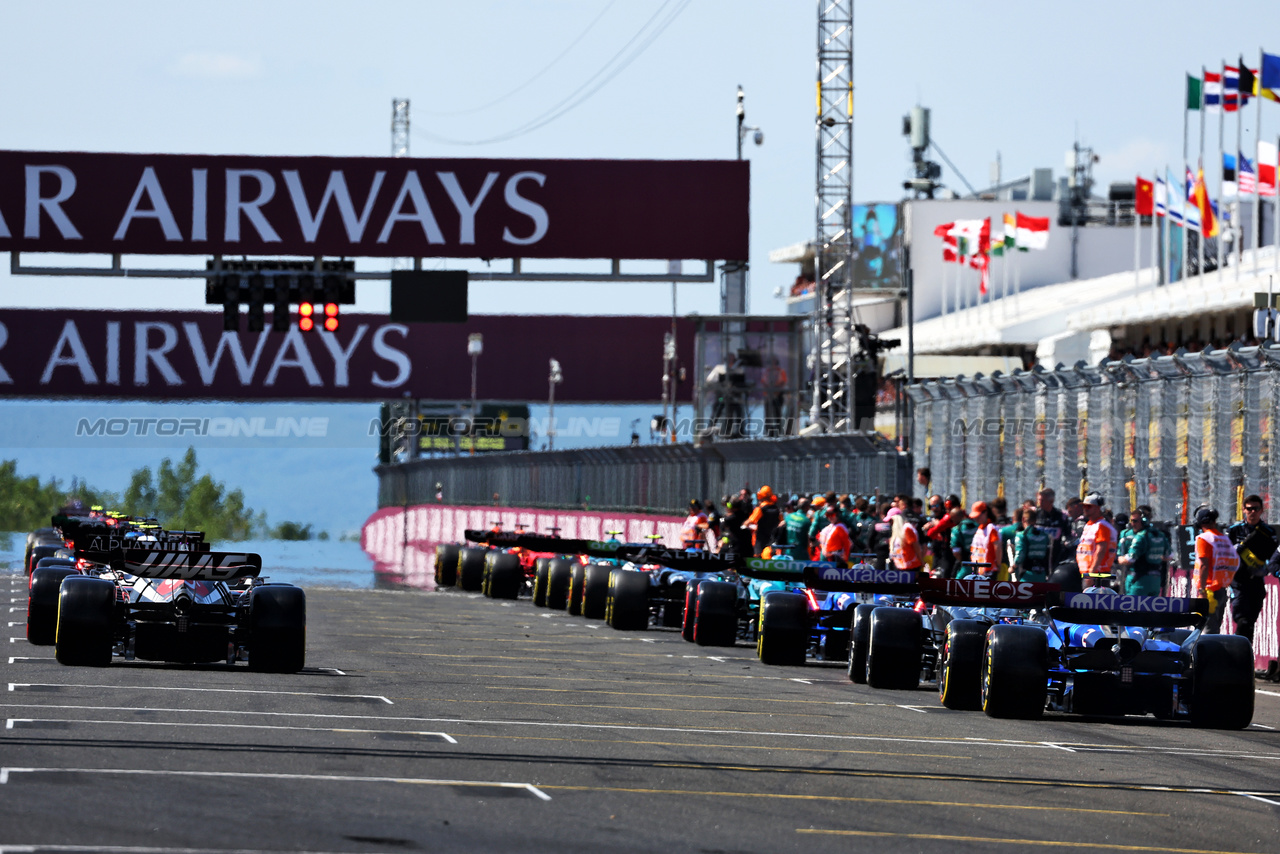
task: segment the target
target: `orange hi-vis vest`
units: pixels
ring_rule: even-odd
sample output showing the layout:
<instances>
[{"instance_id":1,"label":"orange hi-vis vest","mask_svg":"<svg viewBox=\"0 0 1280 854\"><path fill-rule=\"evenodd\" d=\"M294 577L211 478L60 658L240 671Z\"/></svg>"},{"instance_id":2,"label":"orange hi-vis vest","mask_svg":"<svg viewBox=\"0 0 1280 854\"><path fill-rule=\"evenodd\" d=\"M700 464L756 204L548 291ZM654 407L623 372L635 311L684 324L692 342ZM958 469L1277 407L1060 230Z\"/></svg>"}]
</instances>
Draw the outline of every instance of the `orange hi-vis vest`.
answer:
<instances>
[{"instance_id":1,"label":"orange hi-vis vest","mask_svg":"<svg viewBox=\"0 0 1280 854\"><path fill-rule=\"evenodd\" d=\"M1196 537L1196 555L1192 579L1193 591L1200 592L1207 590L1216 591L1228 587L1232 582L1239 563L1239 558L1234 546L1226 535L1205 530Z\"/></svg>"},{"instance_id":2,"label":"orange hi-vis vest","mask_svg":"<svg viewBox=\"0 0 1280 854\"><path fill-rule=\"evenodd\" d=\"M847 560L851 550L852 544L847 529L842 523L837 522L828 525L821 530L818 535L820 546L820 558L824 559L829 555L838 555L843 559Z\"/></svg>"},{"instance_id":3,"label":"orange hi-vis vest","mask_svg":"<svg viewBox=\"0 0 1280 854\"><path fill-rule=\"evenodd\" d=\"M1076 564L1082 576L1111 576L1117 549L1117 535L1114 527L1103 518L1095 522L1086 524L1082 532L1080 540L1076 548Z\"/></svg>"},{"instance_id":4,"label":"orange hi-vis vest","mask_svg":"<svg viewBox=\"0 0 1280 854\"><path fill-rule=\"evenodd\" d=\"M920 569L923 565L919 544L919 538L915 526L910 523L904 523L901 537L892 539L890 545L890 557L896 567L902 570Z\"/></svg>"},{"instance_id":5,"label":"orange hi-vis vest","mask_svg":"<svg viewBox=\"0 0 1280 854\"><path fill-rule=\"evenodd\" d=\"M971 541L970 550L970 561L977 563L984 563L989 565L978 570L979 574L988 575L993 574L999 571L1001 561L1000 556L1000 538L999 529L993 524L989 523L976 530Z\"/></svg>"}]
</instances>

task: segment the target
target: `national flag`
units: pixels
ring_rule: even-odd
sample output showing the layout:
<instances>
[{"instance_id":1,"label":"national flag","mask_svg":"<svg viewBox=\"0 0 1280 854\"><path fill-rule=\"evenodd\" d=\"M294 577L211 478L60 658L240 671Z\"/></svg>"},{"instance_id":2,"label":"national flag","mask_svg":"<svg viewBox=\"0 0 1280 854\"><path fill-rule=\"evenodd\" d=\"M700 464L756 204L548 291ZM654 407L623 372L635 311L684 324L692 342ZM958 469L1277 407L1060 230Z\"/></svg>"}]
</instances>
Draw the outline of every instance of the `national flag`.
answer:
<instances>
[{"instance_id":1,"label":"national flag","mask_svg":"<svg viewBox=\"0 0 1280 854\"><path fill-rule=\"evenodd\" d=\"M1201 234L1207 237L1216 237L1219 232L1205 184L1202 168L1197 173L1193 189L1195 204L1199 212L1201 223Z\"/></svg>"},{"instance_id":2,"label":"national flag","mask_svg":"<svg viewBox=\"0 0 1280 854\"><path fill-rule=\"evenodd\" d=\"M1204 74L1203 101L1206 111L1215 112L1221 107L1222 99L1222 74L1206 71Z\"/></svg>"},{"instance_id":3,"label":"national flag","mask_svg":"<svg viewBox=\"0 0 1280 854\"><path fill-rule=\"evenodd\" d=\"M1154 190L1153 197L1155 213L1156 216L1166 216L1168 205L1168 191L1166 183L1163 179L1156 177L1154 184Z\"/></svg>"},{"instance_id":4,"label":"national flag","mask_svg":"<svg viewBox=\"0 0 1280 854\"><path fill-rule=\"evenodd\" d=\"M1278 153L1277 144L1260 140L1257 146L1258 150L1257 169L1257 179L1258 195L1263 196L1277 196L1277 167Z\"/></svg>"},{"instance_id":5,"label":"national flag","mask_svg":"<svg viewBox=\"0 0 1280 854\"><path fill-rule=\"evenodd\" d=\"M1018 246L1036 250L1044 250L1047 246L1049 231L1049 217L1036 218L1025 216L1018 212L1016 219L1017 227L1016 238Z\"/></svg>"},{"instance_id":6,"label":"national flag","mask_svg":"<svg viewBox=\"0 0 1280 854\"><path fill-rule=\"evenodd\" d=\"M1247 104L1249 95L1241 95L1239 85L1239 71L1238 67L1224 66L1223 78L1224 108L1225 112L1235 112L1242 103Z\"/></svg>"},{"instance_id":7,"label":"national flag","mask_svg":"<svg viewBox=\"0 0 1280 854\"><path fill-rule=\"evenodd\" d=\"M1280 96L1273 90L1260 82L1259 73L1248 69L1241 60L1239 87L1240 92L1263 97L1275 101L1280 101ZM1273 60L1280 61L1280 58L1272 57ZM1268 55L1263 54L1264 61Z\"/></svg>"},{"instance_id":8,"label":"national flag","mask_svg":"<svg viewBox=\"0 0 1280 854\"><path fill-rule=\"evenodd\" d=\"M1222 194L1224 197L1237 195L1238 191L1236 180L1236 167L1237 163L1235 155L1223 151L1222 158L1223 162L1222 171Z\"/></svg>"},{"instance_id":9,"label":"national flag","mask_svg":"<svg viewBox=\"0 0 1280 854\"><path fill-rule=\"evenodd\" d=\"M1014 215L1006 212L1003 216L1004 236L1003 241L1005 248L1015 248L1017 245L1016 237L1017 225Z\"/></svg>"},{"instance_id":10,"label":"national flag","mask_svg":"<svg viewBox=\"0 0 1280 854\"><path fill-rule=\"evenodd\" d=\"M1280 89L1280 56L1268 54L1263 52L1259 75L1260 85L1263 90L1270 92Z\"/></svg>"},{"instance_id":11,"label":"national flag","mask_svg":"<svg viewBox=\"0 0 1280 854\"><path fill-rule=\"evenodd\" d=\"M1139 176L1135 181L1135 215L1142 216L1153 216L1153 183Z\"/></svg>"},{"instance_id":12,"label":"national flag","mask_svg":"<svg viewBox=\"0 0 1280 854\"><path fill-rule=\"evenodd\" d=\"M1185 180L1183 184L1185 195L1183 215L1188 227L1199 229L1201 224L1200 210L1196 203L1194 192L1195 178L1189 167L1185 167Z\"/></svg>"},{"instance_id":13,"label":"national flag","mask_svg":"<svg viewBox=\"0 0 1280 854\"><path fill-rule=\"evenodd\" d=\"M957 253L957 238L950 233L955 226L955 222L949 222L936 226L933 233L937 237L941 237L944 243L943 250L943 257L944 263L956 263L959 259Z\"/></svg>"},{"instance_id":14,"label":"national flag","mask_svg":"<svg viewBox=\"0 0 1280 854\"><path fill-rule=\"evenodd\" d=\"M1253 194L1256 190L1256 171L1252 162L1251 162L1240 153L1238 156L1239 167L1238 174L1238 192L1242 195L1246 195Z\"/></svg>"},{"instance_id":15,"label":"national flag","mask_svg":"<svg viewBox=\"0 0 1280 854\"><path fill-rule=\"evenodd\" d=\"M1181 184L1175 180L1170 172L1166 171L1167 197L1167 214L1171 223L1183 225L1183 210L1185 206L1185 195Z\"/></svg>"},{"instance_id":16,"label":"national flag","mask_svg":"<svg viewBox=\"0 0 1280 854\"><path fill-rule=\"evenodd\" d=\"M1186 110L1200 110L1202 99L1202 80L1189 74L1186 77Z\"/></svg>"}]
</instances>

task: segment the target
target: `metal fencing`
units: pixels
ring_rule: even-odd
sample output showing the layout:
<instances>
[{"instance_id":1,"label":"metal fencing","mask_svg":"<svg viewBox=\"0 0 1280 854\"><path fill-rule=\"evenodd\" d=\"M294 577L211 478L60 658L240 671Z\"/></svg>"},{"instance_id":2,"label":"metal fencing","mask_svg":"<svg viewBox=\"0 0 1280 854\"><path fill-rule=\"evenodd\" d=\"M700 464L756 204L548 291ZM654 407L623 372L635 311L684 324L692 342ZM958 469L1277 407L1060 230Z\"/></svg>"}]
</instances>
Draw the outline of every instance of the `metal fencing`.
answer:
<instances>
[{"instance_id":1,"label":"metal fencing","mask_svg":"<svg viewBox=\"0 0 1280 854\"><path fill-rule=\"evenodd\" d=\"M1239 519L1243 496L1257 492L1274 518L1273 496L1280 492L1280 457L1273 466L1273 448L1280 455L1280 421L1275 416L1280 393L1280 347L1269 345L1106 362L1099 366L1062 367L921 383L906 389L914 404L910 441L917 465L931 467L933 492L958 493L965 502L1003 497L1012 505L1033 496L1044 485L1057 490L1060 504L1066 496L1096 489L1114 509L1130 511L1138 504L1150 504L1159 519L1171 520L1203 503L1232 519Z\"/></svg>"},{"instance_id":2,"label":"metal fencing","mask_svg":"<svg viewBox=\"0 0 1280 854\"><path fill-rule=\"evenodd\" d=\"M556 509L594 509L632 512L683 514L691 498L719 500L724 495L767 484L780 493L836 491L864 495L910 492L912 471L910 459L874 433L857 435L716 442L702 445L658 445L559 451L499 453L473 456L422 459L377 467L380 507L428 504L440 501L453 505L492 505Z\"/></svg>"}]
</instances>

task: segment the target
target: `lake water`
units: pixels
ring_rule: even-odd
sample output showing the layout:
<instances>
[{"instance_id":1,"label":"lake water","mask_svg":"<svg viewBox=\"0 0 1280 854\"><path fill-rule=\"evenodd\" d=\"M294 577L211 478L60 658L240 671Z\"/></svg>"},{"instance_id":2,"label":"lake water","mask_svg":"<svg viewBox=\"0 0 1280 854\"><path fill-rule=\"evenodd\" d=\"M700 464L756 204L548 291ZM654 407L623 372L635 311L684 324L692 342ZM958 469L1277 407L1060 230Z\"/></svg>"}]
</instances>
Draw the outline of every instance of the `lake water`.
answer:
<instances>
[{"instance_id":1,"label":"lake water","mask_svg":"<svg viewBox=\"0 0 1280 854\"><path fill-rule=\"evenodd\" d=\"M330 587L345 588L371 588L376 584L373 563L362 550L358 542L333 540L317 541L250 540L233 543L214 543L214 550L254 552L260 554L263 560L262 576L274 581L291 583L306 588ZM21 566L26 539L26 533L0 534L0 567L17 569Z\"/></svg>"}]
</instances>

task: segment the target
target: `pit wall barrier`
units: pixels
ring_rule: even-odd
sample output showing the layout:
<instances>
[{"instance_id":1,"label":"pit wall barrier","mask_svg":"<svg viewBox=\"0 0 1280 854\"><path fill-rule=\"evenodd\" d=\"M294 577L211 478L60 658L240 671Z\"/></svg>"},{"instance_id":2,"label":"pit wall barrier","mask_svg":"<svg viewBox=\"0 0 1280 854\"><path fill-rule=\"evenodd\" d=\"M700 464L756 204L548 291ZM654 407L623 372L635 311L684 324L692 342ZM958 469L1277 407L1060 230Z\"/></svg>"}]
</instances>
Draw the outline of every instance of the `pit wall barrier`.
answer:
<instances>
[{"instance_id":1,"label":"pit wall barrier","mask_svg":"<svg viewBox=\"0 0 1280 854\"><path fill-rule=\"evenodd\" d=\"M361 547L374 563L376 586L393 588L404 587L427 590L434 589L434 556L437 545L463 543L465 530L490 530L497 521L504 531L514 531L517 525L524 525L529 533L546 534L551 527L559 527L559 535L567 539L609 539L607 531L620 529L619 539L625 542L647 542L646 535L659 534L661 544L676 547L680 546L683 518L673 516L593 511L547 510L526 508L432 505L380 508L365 522L361 532Z\"/></svg>"},{"instance_id":2,"label":"pit wall barrier","mask_svg":"<svg viewBox=\"0 0 1280 854\"><path fill-rule=\"evenodd\" d=\"M1270 576L1265 579L1266 598L1256 624L1253 643L1256 670L1268 672L1273 679L1280 679L1280 579ZM1169 596L1182 597L1187 595L1189 583L1188 573L1184 570L1176 570L1171 574ZM1229 604L1220 630L1225 634L1235 632L1235 624Z\"/></svg>"}]
</instances>

